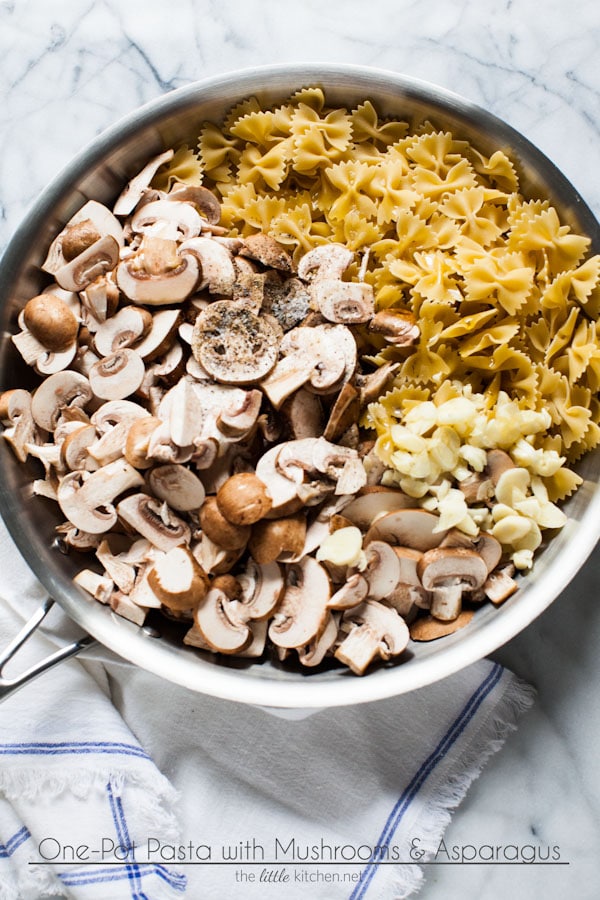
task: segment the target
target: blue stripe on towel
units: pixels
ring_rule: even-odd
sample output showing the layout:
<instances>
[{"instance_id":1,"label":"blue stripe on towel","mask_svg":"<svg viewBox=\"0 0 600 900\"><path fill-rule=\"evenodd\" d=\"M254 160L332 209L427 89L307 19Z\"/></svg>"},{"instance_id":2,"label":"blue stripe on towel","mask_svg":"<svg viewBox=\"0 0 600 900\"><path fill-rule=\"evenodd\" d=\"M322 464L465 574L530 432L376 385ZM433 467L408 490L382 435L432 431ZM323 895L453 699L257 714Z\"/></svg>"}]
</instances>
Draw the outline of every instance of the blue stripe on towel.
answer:
<instances>
[{"instance_id":1,"label":"blue stripe on towel","mask_svg":"<svg viewBox=\"0 0 600 900\"><path fill-rule=\"evenodd\" d=\"M427 757L403 792L390 814L381 834L375 846L385 845L392 838L409 806L426 780L462 733L479 708L483 701L498 683L502 674L502 667L496 663L478 688L477 688L432 753ZM348 900L360 900L365 896L369 886L379 867L379 861L372 858L361 874L361 880Z\"/></svg>"},{"instance_id":2,"label":"blue stripe on towel","mask_svg":"<svg viewBox=\"0 0 600 900\"><path fill-rule=\"evenodd\" d=\"M117 742L73 742L38 742L16 743L0 743L0 755L38 755L89 754L93 753L127 755L150 760L149 755L138 746Z\"/></svg>"},{"instance_id":3,"label":"blue stripe on towel","mask_svg":"<svg viewBox=\"0 0 600 900\"><path fill-rule=\"evenodd\" d=\"M119 843L121 847L126 849L128 859L130 852L133 864L125 866L125 870L131 884L132 896L132 900L148 900L147 896L137 891L141 886L141 882L139 876L139 867L135 859L135 855L126 824L120 799L113 791L112 785L109 781L106 788L112 815Z\"/></svg>"},{"instance_id":4,"label":"blue stripe on towel","mask_svg":"<svg viewBox=\"0 0 600 900\"><path fill-rule=\"evenodd\" d=\"M6 844L0 844L0 858L9 858L31 835L26 826L24 826L18 831L8 840Z\"/></svg>"},{"instance_id":5,"label":"blue stripe on towel","mask_svg":"<svg viewBox=\"0 0 600 900\"><path fill-rule=\"evenodd\" d=\"M103 869L94 867L89 869L74 870L60 874L61 881L67 886L84 886L90 884L113 882L129 878L129 874L124 868L116 867ZM176 891L182 893L186 890L187 879L185 875L170 872L162 865L147 863L138 863L140 879L148 875L156 875L168 884Z\"/></svg>"}]
</instances>

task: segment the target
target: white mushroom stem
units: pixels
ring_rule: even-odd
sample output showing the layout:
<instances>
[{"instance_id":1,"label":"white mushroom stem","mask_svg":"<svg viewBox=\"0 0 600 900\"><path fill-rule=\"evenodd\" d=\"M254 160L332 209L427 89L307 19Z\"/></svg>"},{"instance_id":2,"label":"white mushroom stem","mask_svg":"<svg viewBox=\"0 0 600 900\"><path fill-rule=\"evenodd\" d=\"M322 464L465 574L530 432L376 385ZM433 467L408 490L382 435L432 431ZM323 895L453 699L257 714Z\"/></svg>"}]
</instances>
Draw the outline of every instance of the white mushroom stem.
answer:
<instances>
[{"instance_id":1,"label":"white mushroom stem","mask_svg":"<svg viewBox=\"0 0 600 900\"><path fill-rule=\"evenodd\" d=\"M104 604L109 603L115 587L113 581L108 577L89 569L83 569L74 576L72 581L92 596L98 601Z\"/></svg>"},{"instance_id":2,"label":"white mushroom stem","mask_svg":"<svg viewBox=\"0 0 600 900\"><path fill-rule=\"evenodd\" d=\"M362 675L377 655L385 661L403 652L407 645L410 637L407 625L394 609L385 606L377 601L367 600L358 607L344 614L345 625L351 628L350 632L337 649L334 654L337 659L351 668L355 674Z\"/></svg>"},{"instance_id":3,"label":"white mushroom stem","mask_svg":"<svg viewBox=\"0 0 600 900\"><path fill-rule=\"evenodd\" d=\"M129 489L143 486L143 479L136 470L123 460L117 460L92 473L80 471L67 474L60 480L57 493L58 502L66 518L79 529L94 534L106 532L116 524L117 513L111 502L119 495Z\"/></svg>"}]
</instances>

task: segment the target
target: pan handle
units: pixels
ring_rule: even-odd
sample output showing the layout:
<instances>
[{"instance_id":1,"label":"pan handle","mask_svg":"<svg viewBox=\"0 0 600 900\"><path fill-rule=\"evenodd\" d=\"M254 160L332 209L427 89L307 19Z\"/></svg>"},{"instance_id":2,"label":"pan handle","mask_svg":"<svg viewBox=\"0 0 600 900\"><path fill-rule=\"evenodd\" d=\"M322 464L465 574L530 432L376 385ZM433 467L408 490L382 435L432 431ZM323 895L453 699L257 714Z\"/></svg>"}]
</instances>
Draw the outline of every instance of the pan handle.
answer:
<instances>
[{"instance_id":1,"label":"pan handle","mask_svg":"<svg viewBox=\"0 0 600 900\"><path fill-rule=\"evenodd\" d=\"M80 639L61 648L24 671L19 675L10 678L3 676L4 669L8 663L36 630L53 606L55 601L49 596L36 611L13 640L0 654L0 703L16 691L61 662L74 656L97 643L95 639L87 635Z\"/></svg>"}]
</instances>

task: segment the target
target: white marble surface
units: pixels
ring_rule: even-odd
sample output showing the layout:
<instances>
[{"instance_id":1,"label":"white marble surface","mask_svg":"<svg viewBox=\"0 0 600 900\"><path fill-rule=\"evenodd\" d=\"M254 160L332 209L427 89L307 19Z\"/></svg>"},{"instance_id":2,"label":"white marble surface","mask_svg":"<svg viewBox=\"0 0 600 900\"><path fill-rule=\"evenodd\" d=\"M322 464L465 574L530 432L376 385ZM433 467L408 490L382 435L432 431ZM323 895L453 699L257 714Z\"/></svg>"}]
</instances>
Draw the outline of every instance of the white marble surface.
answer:
<instances>
[{"instance_id":1,"label":"white marble surface","mask_svg":"<svg viewBox=\"0 0 600 900\"><path fill-rule=\"evenodd\" d=\"M600 182L597 175L600 144L600 70L596 56L600 40L600 7L596 0L500 0L469 3L464 0L327 0L221 2L182 0L176 6L155 0L98 0L3 0L0 6L0 246L4 245L37 193L72 156L104 128L146 100L203 76L270 62L322 60L380 66L432 81L468 97L511 123L533 141L564 171L596 213L600 214ZM504 748L489 764L454 817L447 834L447 844L558 844L569 867L441 867L428 869L423 900L457 900L466 897L491 900L506 896L559 900L569 891L580 900L600 896L600 764L596 746L600 738L600 708L596 700L600 677L600 612L596 597L600 556L598 552L545 615L498 653L497 658L538 687L539 701Z\"/></svg>"}]
</instances>

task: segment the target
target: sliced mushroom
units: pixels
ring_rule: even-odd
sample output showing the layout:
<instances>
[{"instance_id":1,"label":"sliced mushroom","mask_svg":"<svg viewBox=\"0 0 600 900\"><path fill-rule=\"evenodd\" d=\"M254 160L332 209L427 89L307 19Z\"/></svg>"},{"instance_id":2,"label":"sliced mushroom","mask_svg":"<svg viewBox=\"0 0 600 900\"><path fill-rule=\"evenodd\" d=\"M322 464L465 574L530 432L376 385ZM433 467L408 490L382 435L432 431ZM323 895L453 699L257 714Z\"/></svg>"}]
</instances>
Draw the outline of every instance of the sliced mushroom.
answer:
<instances>
[{"instance_id":1,"label":"sliced mushroom","mask_svg":"<svg viewBox=\"0 0 600 900\"><path fill-rule=\"evenodd\" d=\"M221 217L221 206L218 199L208 188L198 185L191 185L180 182L176 182L171 186L168 197L178 201L190 203L194 206L203 218L210 225L217 225Z\"/></svg>"},{"instance_id":2,"label":"sliced mushroom","mask_svg":"<svg viewBox=\"0 0 600 900\"><path fill-rule=\"evenodd\" d=\"M216 423L219 430L224 436L233 440L240 440L249 435L257 423L262 401L262 393L257 390L250 390L240 395L240 405L236 407L233 403L229 408L224 409L218 414Z\"/></svg>"},{"instance_id":3,"label":"sliced mushroom","mask_svg":"<svg viewBox=\"0 0 600 900\"><path fill-rule=\"evenodd\" d=\"M374 315L369 324L369 330L383 336L386 342L395 346L409 346L413 344L419 339L420 331L413 314L408 311L386 309L378 312Z\"/></svg>"},{"instance_id":4,"label":"sliced mushroom","mask_svg":"<svg viewBox=\"0 0 600 900\"><path fill-rule=\"evenodd\" d=\"M284 335L280 348L284 356L277 364L273 370L260 384L275 409L279 409L288 396L304 385L310 390L326 394L340 390L345 382L350 379L356 366L356 344L350 331L343 325L333 325L329 324L310 327L299 326Z\"/></svg>"},{"instance_id":5,"label":"sliced mushroom","mask_svg":"<svg viewBox=\"0 0 600 900\"><path fill-rule=\"evenodd\" d=\"M99 326L94 336L94 345L98 354L103 357L108 356L123 348L129 348L144 337L151 328L153 321L151 313L147 310L133 306L128 306L121 309Z\"/></svg>"},{"instance_id":6,"label":"sliced mushroom","mask_svg":"<svg viewBox=\"0 0 600 900\"><path fill-rule=\"evenodd\" d=\"M434 530L439 526L439 518L431 513L420 509L400 509L381 516L371 525L365 537L364 543L365 547L373 540L381 540L391 544L419 550L423 552L439 546L446 533L445 530L438 531ZM347 507L344 514L348 513Z\"/></svg>"},{"instance_id":7,"label":"sliced mushroom","mask_svg":"<svg viewBox=\"0 0 600 900\"><path fill-rule=\"evenodd\" d=\"M359 324L369 322L374 314L374 299L373 288L369 284L354 282L347 282L331 279L319 279L311 286L310 293L312 304L329 322L345 324Z\"/></svg>"},{"instance_id":8,"label":"sliced mushroom","mask_svg":"<svg viewBox=\"0 0 600 900\"><path fill-rule=\"evenodd\" d=\"M358 420L360 408L360 396L358 390L348 381L343 387L338 396L331 410L327 424L323 433L325 439L331 441L337 441L351 425Z\"/></svg>"},{"instance_id":9,"label":"sliced mushroom","mask_svg":"<svg viewBox=\"0 0 600 900\"><path fill-rule=\"evenodd\" d=\"M199 235L202 229L202 218L191 204L172 199L163 198L140 205L130 219L130 225L133 232L169 240L184 241Z\"/></svg>"},{"instance_id":10,"label":"sliced mushroom","mask_svg":"<svg viewBox=\"0 0 600 900\"><path fill-rule=\"evenodd\" d=\"M224 591L218 588L211 588L204 599L196 609L194 615L194 619L196 627L210 647L215 651L226 654L239 653L249 644L252 638L251 630L247 624L236 618L234 602L230 600Z\"/></svg>"},{"instance_id":11,"label":"sliced mushroom","mask_svg":"<svg viewBox=\"0 0 600 900\"><path fill-rule=\"evenodd\" d=\"M92 398L92 390L88 379L81 374L71 371L62 371L49 376L39 385L34 394L31 405L32 416L37 425L52 433L63 410L74 406L84 408Z\"/></svg>"},{"instance_id":12,"label":"sliced mushroom","mask_svg":"<svg viewBox=\"0 0 600 900\"><path fill-rule=\"evenodd\" d=\"M104 604L109 604L114 590L114 584L112 580L106 576L89 569L83 569L76 574L73 579L74 583L80 587L100 602Z\"/></svg>"},{"instance_id":13,"label":"sliced mushroom","mask_svg":"<svg viewBox=\"0 0 600 900\"><path fill-rule=\"evenodd\" d=\"M393 547L383 541L372 540L366 548L365 553L367 564L363 574L368 584L368 595L370 599L377 600L384 599L393 592L400 580L401 574L400 561Z\"/></svg>"},{"instance_id":14,"label":"sliced mushroom","mask_svg":"<svg viewBox=\"0 0 600 900\"><path fill-rule=\"evenodd\" d=\"M197 361L217 382L228 384L245 384L262 379L274 368L277 359L281 334L270 317L258 316L245 306L226 301L216 301L198 315L192 339L192 352Z\"/></svg>"},{"instance_id":15,"label":"sliced mushroom","mask_svg":"<svg viewBox=\"0 0 600 900\"><path fill-rule=\"evenodd\" d=\"M276 646L286 648L304 647L322 631L328 616L327 604L331 594L329 578L324 568L312 557L305 557L298 563L290 564L287 569L286 587L282 599L269 628L269 637Z\"/></svg>"},{"instance_id":16,"label":"sliced mushroom","mask_svg":"<svg viewBox=\"0 0 600 900\"><path fill-rule=\"evenodd\" d=\"M489 449L486 454L486 469L494 486L496 486L501 476L509 469L515 468L515 463L506 451L499 449Z\"/></svg>"},{"instance_id":17,"label":"sliced mushroom","mask_svg":"<svg viewBox=\"0 0 600 900\"><path fill-rule=\"evenodd\" d=\"M225 549L217 544L209 538L208 534L204 532L192 548L195 557L205 571L211 575L221 575L229 573L238 561L243 553L244 547L233 549Z\"/></svg>"},{"instance_id":18,"label":"sliced mushroom","mask_svg":"<svg viewBox=\"0 0 600 900\"><path fill-rule=\"evenodd\" d=\"M298 649L298 657L301 664L307 667L314 667L320 664L333 647L337 639L338 633L338 617L330 614L326 619L326 623L320 634L304 647Z\"/></svg>"},{"instance_id":19,"label":"sliced mushroom","mask_svg":"<svg viewBox=\"0 0 600 900\"><path fill-rule=\"evenodd\" d=\"M284 589L284 579L281 567L275 561L260 565L250 558L243 573L238 576L238 580L241 587L241 595L240 602L243 606L245 615L248 619L257 620L267 619L277 607Z\"/></svg>"},{"instance_id":20,"label":"sliced mushroom","mask_svg":"<svg viewBox=\"0 0 600 900\"><path fill-rule=\"evenodd\" d=\"M148 571L148 585L164 606L171 610L180 611L196 608L206 597L209 587L209 580L207 575L200 566L187 546L177 546L162 554Z\"/></svg>"},{"instance_id":21,"label":"sliced mushroom","mask_svg":"<svg viewBox=\"0 0 600 900\"><path fill-rule=\"evenodd\" d=\"M124 399L134 393L141 386L145 373L144 361L136 351L129 348L123 348L102 359L91 367L89 374L89 383L95 396L101 399L110 400Z\"/></svg>"},{"instance_id":22,"label":"sliced mushroom","mask_svg":"<svg viewBox=\"0 0 600 900\"><path fill-rule=\"evenodd\" d=\"M120 247L124 244L124 239L122 226L109 209L102 204L94 200L90 200L72 217L50 246L46 259L41 268L45 271L55 275L68 261L72 260L100 239L106 236L112 236Z\"/></svg>"},{"instance_id":23,"label":"sliced mushroom","mask_svg":"<svg viewBox=\"0 0 600 900\"><path fill-rule=\"evenodd\" d=\"M3 392L0 398L0 420L10 426L3 431L3 437L12 448L17 457L21 462L25 462L29 454L28 446L37 443L39 438L38 429L32 413L32 398L29 392L23 389L15 389Z\"/></svg>"},{"instance_id":24,"label":"sliced mushroom","mask_svg":"<svg viewBox=\"0 0 600 900\"><path fill-rule=\"evenodd\" d=\"M128 425L123 452L128 462L137 469L147 469L153 465L153 461L149 454L150 439L153 433L162 423L158 418L148 415L132 422Z\"/></svg>"},{"instance_id":25,"label":"sliced mushroom","mask_svg":"<svg viewBox=\"0 0 600 900\"><path fill-rule=\"evenodd\" d=\"M184 241L180 246L179 250L182 255L191 254L197 259L200 264L201 279L198 286L199 290L206 289L212 294L228 297L232 297L236 276L231 254L226 247L210 238L200 237L195 237L190 240Z\"/></svg>"},{"instance_id":26,"label":"sliced mushroom","mask_svg":"<svg viewBox=\"0 0 600 900\"><path fill-rule=\"evenodd\" d=\"M82 291L96 279L113 270L119 262L119 245L116 239L110 235L106 235L98 240L69 262L64 263L54 274L57 282L64 290L76 292Z\"/></svg>"},{"instance_id":27,"label":"sliced mushroom","mask_svg":"<svg viewBox=\"0 0 600 900\"><path fill-rule=\"evenodd\" d=\"M423 587L432 594L431 615L446 622L456 618L461 610L462 596L465 591L473 591L483 586L488 576L486 563L475 551L464 548L436 548L426 551L417 564L417 570Z\"/></svg>"},{"instance_id":28,"label":"sliced mushroom","mask_svg":"<svg viewBox=\"0 0 600 900\"><path fill-rule=\"evenodd\" d=\"M318 246L304 255L300 260L298 266L298 275L301 279L314 281L326 279L340 279L345 271L353 261L354 257L353 252L343 245L335 243L326 243Z\"/></svg>"},{"instance_id":29,"label":"sliced mushroom","mask_svg":"<svg viewBox=\"0 0 600 900\"><path fill-rule=\"evenodd\" d=\"M169 509L167 505L143 493L136 493L121 500L117 506L118 517L135 531L144 537L160 550L167 552L180 544L189 543L191 536L190 528L183 520L175 516ZM138 475L142 484L144 480Z\"/></svg>"},{"instance_id":30,"label":"sliced mushroom","mask_svg":"<svg viewBox=\"0 0 600 900\"><path fill-rule=\"evenodd\" d=\"M96 556L98 560L103 566L106 573L112 580L119 590L126 594L130 594L134 586L136 575L135 567L131 564L112 552L109 542L106 539L101 541L96 550Z\"/></svg>"},{"instance_id":31,"label":"sliced mushroom","mask_svg":"<svg viewBox=\"0 0 600 900\"><path fill-rule=\"evenodd\" d=\"M514 573L514 567L512 564L502 568L491 572L483 585L483 591L488 599L496 605L501 604L518 589L518 585L512 576Z\"/></svg>"},{"instance_id":32,"label":"sliced mushroom","mask_svg":"<svg viewBox=\"0 0 600 900\"><path fill-rule=\"evenodd\" d=\"M317 395L301 387L287 399L281 408L281 415L286 421L291 439L315 438L323 435L329 440L335 440L324 431L322 403Z\"/></svg>"},{"instance_id":33,"label":"sliced mushroom","mask_svg":"<svg viewBox=\"0 0 600 900\"><path fill-rule=\"evenodd\" d=\"M112 279L112 271L104 275L99 277L88 284L84 291L80 293L84 310L91 314L98 323L102 323L116 312L119 300L119 292L118 288Z\"/></svg>"},{"instance_id":34,"label":"sliced mushroom","mask_svg":"<svg viewBox=\"0 0 600 900\"><path fill-rule=\"evenodd\" d=\"M400 364L396 362L387 362L373 372L366 375L357 376L356 379L357 386L360 390L361 406L365 406L372 402L376 401L381 394L384 393L386 386L398 369Z\"/></svg>"},{"instance_id":35,"label":"sliced mushroom","mask_svg":"<svg viewBox=\"0 0 600 900\"><path fill-rule=\"evenodd\" d=\"M146 335L136 346L136 351L146 362L150 362L164 355L173 344L181 317L180 309L163 309L153 314L151 327Z\"/></svg>"},{"instance_id":36,"label":"sliced mushroom","mask_svg":"<svg viewBox=\"0 0 600 900\"><path fill-rule=\"evenodd\" d=\"M341 610L350 609L356 607L367 598L369 591L369 585L365 577L359 573L353 573L335 593L331 598L328 604L330 609Z\"/></svg>"},{"instance_id":37,"label":"sliced mushroom","mask_svg":"<svg viewBox=\"0 0 600 900\"><path fill-rule=\"evenodd\" d=\"M144 268L137 268L134 264L134 258L124 259L119 265L116 271L116 278L118 286L128 299L136 303L146 305L166 305L179 303L188 297L195 288L199 274L199 267L196 258L190 254L181 257L178 266L156 274L151 274Z\"/></svg>"},{"instance_id":38,"label":"sliced mushroom","mask_svg":"<svg viewBox=\"0 0 600 900\"><path fill-rule=\"evenodd\" d=\"M76 425L75 429L68 434L62 442L60 448L61 459L65 467L72 471L86 468L90 468L90 463L94 461L90 459L89 449L97 440L96 428L92 424L72 423ZM105 462L113 461L109 459Z\"/></svg>"},{"instance_id":39,"label":"sliced mushroom","mask_svg":"<svg viewBox=\"0 0 600 900\"><path fill-rule=\"evenodd\" d=\"M267 516L276 518L297 512L303 505L297 494L297 484L289 479L279 471L277 464L278 457L282 446L276 445L268 450L257 462L255 470L257 476L266 487L272 502L271 509Z\"/></svg>"},{"instance_id":40,"label":"sliced mushroom","mask_svg":"<svg viewBox=\"0 0 600 900\"><path fill-rule=\"evenodd\" d=\"M377 486L365 486L358 494L355 499L351 500L344 508L344 515L360 528L366 531L382 516L397 510L416 507L416 501L399 490Z\"/></svg>"},{"instance_id":41,"label":"sliced mushroom","mask_svg":"<svg viewBox=\"0 0 600 900\"><path fill-rule=\"evenodd\" d=\"M387 660L402 653L406 647L410 637L407 625L395 610L373 600L367 600L359 606L344 613L342 628L350 627L350 631L334 653L335 658L346 665L357 675L362 675L373 660L378 656L383 660Z\"/></svg>"},{"instance_id":42,"label":"sliced mushroom","mask_svg":"<svg viewBox=\"0 0 600 900\"><path fill-rule=\"evenodd\" d=\"M200 509L205 499L205 492L203 484L193 472L184 466L175 464L153 467L148 476L148 483L154 495L168 503L169 507L179 512L187 512Z\"/></svg>"},{"instance_id":43,"label":"sliced mushroom","mask_svg":"<svg viewBox=\"0 0 600 900\"><path fill-rule=\"evenodd\" d=\"M168 163L174 157L174 151L170 149L157 156L152 158L134 178L130 180L118 198L113 208L114 215L127 216L132 212L142 197L143 193L147 188L161 165Z\"/></svg>"},{"instance_id":44,"label":"sliced mushroom","mask_svg":"<svg viewBox=\"0 0 600 900\"><path fill-rule=\"evenodd\" d=\"M242 246L238 253L242 256L251 258L258 261L268 267L286 272L291 272L292 268L292 260L285 248L269 235L262 233L258 233L244 238Z\"/></svg>"},{"instance_id":45,"label":"sliced mushroom","mask_svg":"<svg viewBox=\"0 0 600 900\"><path fill-rule=\"evenodd\" d=\"M60 479L57 492L58 503L66 518L77 528L92 534L103 533L114 527L117 521L117 512L113 505L114 499L126 491L143 485L143 480L139 473L123 460L117 460L91 473L80 470L68 474Z\"/></svg>"}]
</instances>

